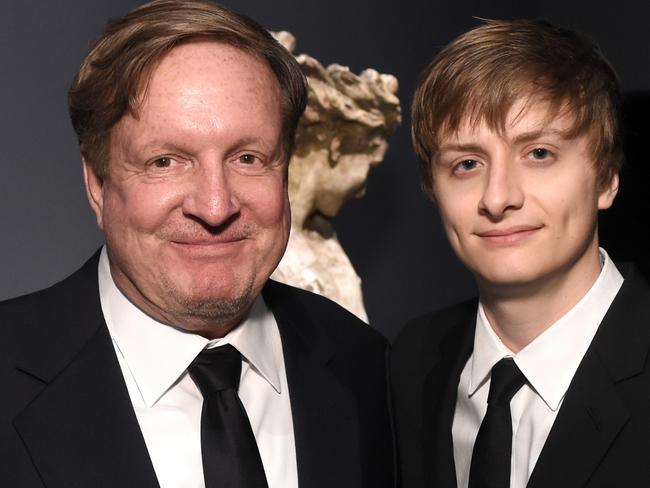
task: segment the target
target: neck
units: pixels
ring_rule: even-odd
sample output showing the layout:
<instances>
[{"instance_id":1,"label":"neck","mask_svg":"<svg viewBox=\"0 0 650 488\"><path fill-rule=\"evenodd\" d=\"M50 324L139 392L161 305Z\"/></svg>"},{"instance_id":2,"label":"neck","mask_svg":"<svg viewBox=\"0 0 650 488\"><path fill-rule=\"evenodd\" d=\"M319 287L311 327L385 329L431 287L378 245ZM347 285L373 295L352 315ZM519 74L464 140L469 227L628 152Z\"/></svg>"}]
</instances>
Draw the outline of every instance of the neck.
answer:
<instances>
[{"instance_id":1,"label":"neck","mask_svg":"<svg viewBox=\"0 0 650 488\"><path fill-rule=\"evenodd\" d=\"M600 259L596 243L593 248L568 270L561 270L554 274L529 283L503 286L479 282L481 302L490 325L507 348L516 353L525 347L564 315L579 302L594 284L600 273Z\"/></svg>"}]
</instances>

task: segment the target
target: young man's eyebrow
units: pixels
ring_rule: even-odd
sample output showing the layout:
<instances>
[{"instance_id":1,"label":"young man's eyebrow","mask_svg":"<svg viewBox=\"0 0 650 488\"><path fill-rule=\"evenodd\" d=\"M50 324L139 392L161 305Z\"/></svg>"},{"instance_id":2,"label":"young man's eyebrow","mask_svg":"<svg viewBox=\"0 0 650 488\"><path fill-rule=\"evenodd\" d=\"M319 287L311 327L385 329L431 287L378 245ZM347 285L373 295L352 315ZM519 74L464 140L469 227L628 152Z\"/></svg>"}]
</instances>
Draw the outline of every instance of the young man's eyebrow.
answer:
<instances>
[{"instance_id":1,"label":"young man's eyebrow","mask_svg":"<svg viewBox=\"0 0 650 488\"><path fill-rule=\"evenodd\" d=\"M522 143L537 139L541 137L550 136L558 137L563 139L567 139L567 131L556 129L540 129L521 133L516 135L510 139L510 143ZM459 142L451 142L439 145L438 152L449 151L455 151L466 152L464 151L480 152L484 151L484 145L471 142L465 143Z\"/></svg>"},{"instance_id":2,"label":"young man's eyebrow","mask_svg":"<svg viewBox=\"0 0 650 488\"><path fill-rule=\"evenodd\" d=\"M541 137L545 137L549 136L558 137L562 139L566 139L567 137L566 131L562 131L557 129L544 129L540 130L525 132L516 135L515 137L511 138L511 143L518 144L532 141Z\"/></svg>"},{"instance_id":3,"label":"young man's eyebrow","mask_svg":"<svg viewBox=\"0 0 650 488\"><path fill-rule=\"evenodd\" d=\"M467 152L483 152L484 150L483 146L475 143L445 143L439 147L438 152L450 151Z\"/></svg>"}]
</instances>

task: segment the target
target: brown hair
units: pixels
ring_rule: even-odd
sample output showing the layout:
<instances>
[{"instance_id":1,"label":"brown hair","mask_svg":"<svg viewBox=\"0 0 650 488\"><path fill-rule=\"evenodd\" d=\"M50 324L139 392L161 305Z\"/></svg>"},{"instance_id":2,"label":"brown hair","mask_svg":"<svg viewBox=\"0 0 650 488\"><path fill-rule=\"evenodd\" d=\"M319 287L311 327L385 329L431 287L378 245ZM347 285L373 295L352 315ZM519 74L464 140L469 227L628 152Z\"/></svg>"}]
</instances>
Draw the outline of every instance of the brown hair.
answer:
<instances>
[{"instance_id":1,"label":"brown hair","mask_svg":"<svg viewBox=\"0 0 650 488\"><path fill-rule=\"evenodd\" d=\"M539 20L517 20L513 21L490 21L460 36L442 50L421 75L412 104L412 139L419 165L424 190L432 197L432 166L441 136L457 131L461 123L467 119L473 125L484 121L491 129L503 132L508 114L514 103L521 98L550 103L551 117L566 109L574 118L574 124L566 137L576 137L587 133L591 139L592 155L596 164L599 185L606 185L620 169L623 160L622 143L619 131L619 114L622 97L619 83L615 72L596 46L578 34Z\"/></svg>"},{"instance_id":2,"label":"brown hair","mask_svg":"<svg viewBox=\"0 0 650 488\"><path fill-rule=\"evenodd\" d=\"M70 116L83 156L100 176L106 176L109 153L109 137L111 128L127 113L137 114L140 97L146 87L147 81L158 60L178 44L203 37L234 46L267 62L278 80L282 94L283 130L282 134L284 154L287 161L291 154L296 128L307 101L307 88L305 79L295 58L264 29L251 19L220 6L201 0L157 0L139 7L120 19L111 21L84 61L70 88L68 98Z\"/></svg>"}]
</instances>

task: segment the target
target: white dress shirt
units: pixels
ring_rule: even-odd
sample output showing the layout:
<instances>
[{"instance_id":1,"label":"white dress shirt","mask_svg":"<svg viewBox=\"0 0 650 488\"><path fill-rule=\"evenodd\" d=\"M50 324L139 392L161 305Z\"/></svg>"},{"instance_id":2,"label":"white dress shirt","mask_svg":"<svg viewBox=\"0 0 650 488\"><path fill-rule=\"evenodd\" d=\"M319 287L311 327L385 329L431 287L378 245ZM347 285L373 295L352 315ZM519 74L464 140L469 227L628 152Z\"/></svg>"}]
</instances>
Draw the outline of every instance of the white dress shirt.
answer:
<instances>
[{"instance_id":1,"label":"white dress shirt","mask_svg":"<svg viewBox=\"0 0 650 488\"><path fill-rule=\"evenodd\" d=\"M491 327L480 303L478 308L473 352L463 370L460 378L454 419L452 429L456 474L459 487L468 487L472 450L482 420L486 413L491 368L504 357L512 357L528 381L511 400L511 410L513 438L511 464L511 488L525 488L560 408L571 381L603 318L623 282L623 278L604 250L600 248L602 268L599 276L588 292L575 306L528 345L516 354L509 350L500 340Z\"/></svg>"},{"instance_id":2,"label":"white dress shirt","mask_svg":"<svg viewBox=\"0 0 650 488\"><path fill-rule=\"evenodd\" d=\"M102 249L98 273L101 305L125 381L149 454L161 488L204 488L200 435L200 422L203 397L187 372L187 367L203 348L231 343L243 356L239 395L248 415L258 446L268 482L270 488L298 488L294 435L290 401L280 335L274 317L259 296L247 319L223 338L213 341L159 322L144 313L126 298L116 286L111 276L106 249Z\"/></svg>"}]
</instances>

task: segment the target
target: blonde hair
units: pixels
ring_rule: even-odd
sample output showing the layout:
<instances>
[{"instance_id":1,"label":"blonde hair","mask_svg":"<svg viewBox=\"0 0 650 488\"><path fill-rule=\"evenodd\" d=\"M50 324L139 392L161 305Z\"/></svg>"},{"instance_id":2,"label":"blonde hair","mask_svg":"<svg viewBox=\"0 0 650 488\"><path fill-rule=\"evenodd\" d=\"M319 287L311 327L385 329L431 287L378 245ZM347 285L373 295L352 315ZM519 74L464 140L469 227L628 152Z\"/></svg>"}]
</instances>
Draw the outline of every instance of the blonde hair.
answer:
<instances>
[{"instance_id":1,"label":"blonde hair","mask_svg":"<svg viewBox=\"0 0 650 488\"><path fill-rule=\"evenodd\" d=\"M587 133L591 140L592 155L596 165L599 186L607 184L620 169L623 161L622 141L619 131L622 95L617 75L597 47L577 33L537 20L516 20L512 21L490 21L460 36L442 50L421 75L412 104L412 141L418 159L423 189L432 197L432 166L441 136L457 131L461 123L467 119L472 125L484 121L492 130L503 131L507 116L514 103L522 99L548 102L551 108L551 117L566 109L573 117L573 126L566 137L576 137Z\"/></svg>"}]
</instances>

